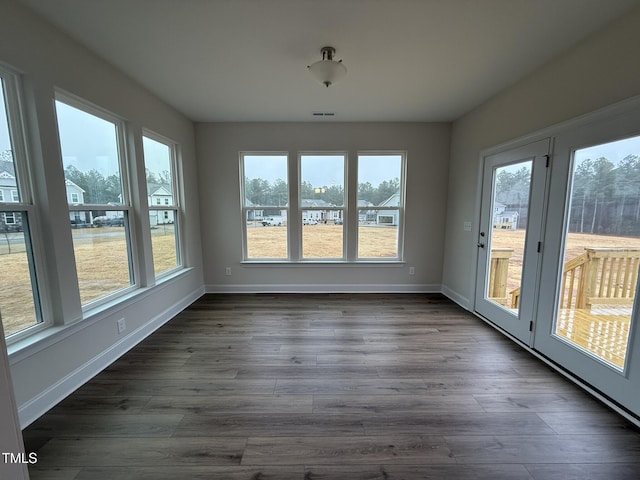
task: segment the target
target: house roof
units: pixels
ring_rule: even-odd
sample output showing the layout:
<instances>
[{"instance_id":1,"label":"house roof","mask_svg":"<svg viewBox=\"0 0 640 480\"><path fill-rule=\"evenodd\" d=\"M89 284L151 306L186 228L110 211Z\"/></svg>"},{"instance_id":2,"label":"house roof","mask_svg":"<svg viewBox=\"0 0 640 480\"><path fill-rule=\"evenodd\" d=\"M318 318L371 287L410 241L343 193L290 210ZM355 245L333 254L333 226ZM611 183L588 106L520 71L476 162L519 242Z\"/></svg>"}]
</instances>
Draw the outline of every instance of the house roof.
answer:
<instances>
[{"instance_id":1,"label":"house roof","mask_svg":"<svg viewBox=\"0 0 640 480\"><path fill-rule=\"evenodd\" d=\"M394 193L394 194L380 204L380 206L399 206L400 204L400 194L398 193Z\"/></svg>"},{"instance_id":2,"label":"house roof","mask_svg":"<svg viewBox=\"0 0 640 480\"><path fill-rule=\"evenodd\" d=\"M301 203L300 204L302 208L307 207L330 207L335 206L323 200L319 199L301 199Z\"/></svg>"},{"instance_id":3,"label":"house roof","mask_svg":"<svg viewBox=\"0 0 640 480\"><path fill-rule=\"evenodd\" d=\"M148 192L148 196L168 196L172 195L171 185L167 184L147 184Z\"/></svg>"},{"instance_id":4,"label":"house roof","mask_svg":"<svg viewBox=\"0 0 640 480\"><path fill-rule=\"evenodd\" d=\"M468 112L639 4L638 0L328 0L205 0L16 0L24 4L195 121L451 121ZM336 59L342 60L348 71L344 79L327 89L310 76L307 66L322 59L320 49L325 46L336 47ZM313 112L330 113L334 116L313 116Z\"/></svg>"}]
</instances>

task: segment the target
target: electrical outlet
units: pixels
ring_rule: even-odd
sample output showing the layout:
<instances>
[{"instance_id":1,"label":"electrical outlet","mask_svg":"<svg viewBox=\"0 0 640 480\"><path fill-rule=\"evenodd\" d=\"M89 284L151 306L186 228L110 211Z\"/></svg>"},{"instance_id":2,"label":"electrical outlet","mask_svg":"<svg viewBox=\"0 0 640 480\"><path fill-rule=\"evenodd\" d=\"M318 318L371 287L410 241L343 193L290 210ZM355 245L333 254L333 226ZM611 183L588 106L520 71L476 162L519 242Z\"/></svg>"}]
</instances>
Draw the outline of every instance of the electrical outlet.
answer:
<instances>
[{"instance_id":1,"label":"electrical outlet","mask_svg":"<svg viewBox=\"0 0 640 480\"><path fill-rule=\"evenodd\" d=\"M409 275L415 275L415 267L409 267Z\"/></svg>"},{"instance_id":2,"label":"electrical outlet","mask_svg":"<svg viewBox=\"0 0 640 480\"><path fill-rule=\"evenodd\" d=\"M225 270L225 274L226 276L230 276L232 275L231 268L232 267L226 267Z\"/></svg>"},{"instance_id":3,"label":"electrical outlet","mask_svg":"<svg viewBox=\"0 0 640 480\"><path fill-rule=\"evenodd\" d=\"M122 319L117 320L117 329L119 334L123 333L125 331L126 327L126 323L124 318L120 318Z\"/></svg>"}]
</instances>

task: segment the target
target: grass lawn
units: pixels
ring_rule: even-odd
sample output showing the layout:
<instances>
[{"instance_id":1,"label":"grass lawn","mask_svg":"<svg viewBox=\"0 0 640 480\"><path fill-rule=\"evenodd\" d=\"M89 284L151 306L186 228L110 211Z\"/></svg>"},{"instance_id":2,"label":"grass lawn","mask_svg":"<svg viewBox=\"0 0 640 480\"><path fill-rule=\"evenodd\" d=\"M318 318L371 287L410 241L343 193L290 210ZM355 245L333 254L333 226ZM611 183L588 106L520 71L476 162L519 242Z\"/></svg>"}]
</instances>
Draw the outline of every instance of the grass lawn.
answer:
<instances>
[{"instance_id":1,"label":"grass lawn","mask_svg":"<svg viewBox=\"0 0 640 480\"><path fill-rule=\"evenodd\" d=\"M125 235L123 228L112 227L100 229L73 230L75 251L82 302L85 303L130 285ZM11 244L11 254L5 238L0 238L0 262L3 274L0 281L0 305L6 335L34 324L36 316L33 310L33 293L24 243L17 241L20 234L11 234L16 242ZM343 226L318 224L303 226L303 253L306 258L342 258ZM397 229L392 227L362 226L359 231L358 256L365 258L376 258L395 257L397 250ZM286 227L255 227L248 229L249 257L254 258L287 258ZM508 292L520 285L524 239L524 230L493 230L493 248L515 248L509 262ZM640 239L624 237L582 234L569 234L566 259L580 255L586 247L640 247ZM176 266L176 253L175 236L171 227L152 229L155 271L160 272Z\"/></svg>"}]
</instances>

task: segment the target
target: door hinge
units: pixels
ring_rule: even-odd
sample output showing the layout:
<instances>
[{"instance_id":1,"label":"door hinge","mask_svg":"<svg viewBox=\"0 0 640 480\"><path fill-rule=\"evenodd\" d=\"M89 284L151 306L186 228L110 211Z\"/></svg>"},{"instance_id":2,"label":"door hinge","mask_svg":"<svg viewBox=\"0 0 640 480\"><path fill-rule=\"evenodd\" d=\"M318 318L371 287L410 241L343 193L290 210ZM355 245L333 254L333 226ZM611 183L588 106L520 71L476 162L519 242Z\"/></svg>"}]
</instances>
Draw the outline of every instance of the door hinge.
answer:
<instances>
[{"instance_id":1,"label":"door hinge","mask_svg":"<svg viewBox=\"0 0 640 480\"><path fill-rule=\"evenodd\" d=\"M533 327L534 323L533 321L530 321L529 326L529 331L531 332L533 331Z\"/></svg>"},{"instance_id":2,"label":"door hinge","mask_svg":"<svg viewBox=\"0 0 640 480\"><path fill-rule=\"evenodd\" d=\"M546 159L546 162L545 167L548 168L550 164L550 155L546 154L548 155L544 155Z\"/></svg>"},{"instance_id":3,"label":"door hinge","mask_svg":"<svg viewBox=\"0 0 640 480\"><path fill-rule=\"evenodd\" d=\"M540 253L542 249L542 242L539 241L537 244L537 253Z\"/></svg>"}]
</instances>

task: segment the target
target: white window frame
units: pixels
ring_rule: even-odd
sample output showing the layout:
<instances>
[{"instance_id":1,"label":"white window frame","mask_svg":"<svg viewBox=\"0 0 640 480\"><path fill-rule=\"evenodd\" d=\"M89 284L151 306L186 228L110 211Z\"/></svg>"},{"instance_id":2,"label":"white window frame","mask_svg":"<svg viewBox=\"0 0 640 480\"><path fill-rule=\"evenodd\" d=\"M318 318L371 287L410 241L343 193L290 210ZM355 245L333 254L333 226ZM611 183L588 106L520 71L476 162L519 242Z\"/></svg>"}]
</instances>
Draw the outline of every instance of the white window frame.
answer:
<instances>
[{"instance_id":1,"label":"white window frame","mask_svg":"<svg viewBox=\"0 0 640 480\"><path fill-rule=\"evenodd\" d=\"M132 204L131 184L129 175L130 165L127 144L127 133L125 120L119 116L113 113L79 97L59 89L55 89L55 102L60 102L115 125L118 154L118 158L122 187L121 204L91 204L75 205L68 203L69 212L84 212L97 210L122 212L125 219L124 224L127 248L130 284L96 299L90 301L82 305L82 310L85 314L128 294L140 288L139 280L140 276L137 259L138 253L134 245L137 245L132 224L134 212ZM58 134L58 142L60 138ZM62 148L60 144L60 152Z\"/></svg>"},{"instance_id":2,"label":"white window frame","mask_svg":"<svg viewBox=\"0 0 640 480\"><path fill-rule=\"evenodd\" d=\"M165 205L161 205L161 199L157 198L156 205L147 205L149 212L163 213L163 218L166 218L168 210L173 212L173 223L175 231L176 251L176 266L163 272L156 273L154 268L155 280L161 279L185 268L184 261L185 256L183 250L184 240L183 242L181 209L182 183L179 165L179 146L176 142L149 130L143 128L142 136L162 144L168 147L170 152L171 183L172 193L171 197L173 202L169 204L169 198L165 198ZM154 203L146 201L147 204Z\"/></svg>"},{"instance_id":3,"label":"white window frame","mask_svg":"<svg viewBox=\"0 0 640 480\"><path fill-rule=\"evenodd\" d=\"M298 185L298 200L297 207L300 214L300 228L304 227L304 212L321 212L329 210L325 207L302 207L302 156L313 156L317 157L328 156L339 156L343 157L343 181L344 199L343 206L339 207L332 207L329 211L340 211L343 223L342 246L342 257L304 257L302 229L298 232L300 260L306 262L319 263L341 261L346 261L347 255L347 228L345 223L345 219L347 215L348 193L348 152L344 151L303 151L298 153L297 171Z\"/></svg>"},{"instance_id":4,"label":"white window frame","mask_svg":"<svg viewBox=\"0 0 640 480\"><path fill-rule=\"evenodd\" d=\"M357 207L357 215L358 217L356 237L356 249L357 261L362 262L389 263L396 263L404 261L404 238L405 222L406 188L407 151L358 151L356 160L357 168L359 168L359 158L362 156L400 156L401 160L400 177L400 190L399 195L400 205L396 206L379 206ZM372 211L376 211L376 217L385 216L385 212L398 212L397 255L394 257L360 257L358 253L359 247L359 235L360 229L359 220L361 212ZM356 186L359 182L360 178L359 171L357 175ZM356 199L358 193L356 191Z\"/></svg>"},{"instance_id":5,"label":"white window frame","mask_svg":"<svg viewBox=\"0 0 640 480\"><path fill-rule=\"evenodd\" d=\"M11 201L4 201L4 193L0 202L0 210L6 212L19 213L22 218L22 223L29 264L36 321L33 325L6 337L6 344L10 345L50 327L53 323L46 287L45 276L44 248L42 244L38 217L34 199L29 150L23 112L23 94L20 74L5 65L0 65L0 76L3 82L5 94L5 101L13 151L16 182L19 193L18 201L13 201L13 190Z\"/></svg>"},{"instance_id":6,"label":"white window frame","mask_svg":"<svg viewBox=\"0 0 640 480\"><path fill-rule=\"evenodd\" d=\"M295 206L292 207L291 180L292 176L289 153L285 151L241 151L239 154L239 171L241 211L242 241L242 254L243 262L252 263L275 263L282 262L287 263L291 262L291 226L292 214L295 210ZM244 158L248 156L272 156L285 157L287 166L287 177L288 197L285 206L270 205L246 206L245 165ZM247 213L251 210L268 210L273 209L286 210L287 214L287 258L266 258L248 257Z\"/></svg>"},{"instance_id":7,"label":"white window frame","mask_svg":"<svg viewBox=\"0 0 640 480\"><path fill-rule=\"evenodd\" d=\"M20 197L18 191L19 190L11 190L11 201L16 203L20 203Z\"/></svg>"},{"instance_id":8,"label":"white window frame","mask_svg":"<svg viewBox=\"0 0 640 480\"><path fill-rule=\"evenodd\" d=\"M404 240L405 220L407 152L400 150L369 151L365 150L356 152L354 159L350 152L339 150L301 150L294 159L285 151L239 151L239 169L243 263L252 264L271 264L275 263L292 264L396 264L404 262ZM324 207L301 207L301 159L302 155L344 155L345 206L334 208L342 211L343 235L343 258L325 258L303 257L302 232L304 211L328 210ZM401 157L400 182L400 206L375 206L376 213L383 215L388 211L397 212L398 219L397 250L395 257L358 257L358 249L359 215L361 211L372 210L372 207L357 207L358 158L360 155L397 156ZM287 156L289 204L286 209L279 206L246 206L244 156ZM265 258L247 257L247 212L253 210L277 209L287 210L287 247L288 253L286 258Z\"/></svg>"}]
</instances>

